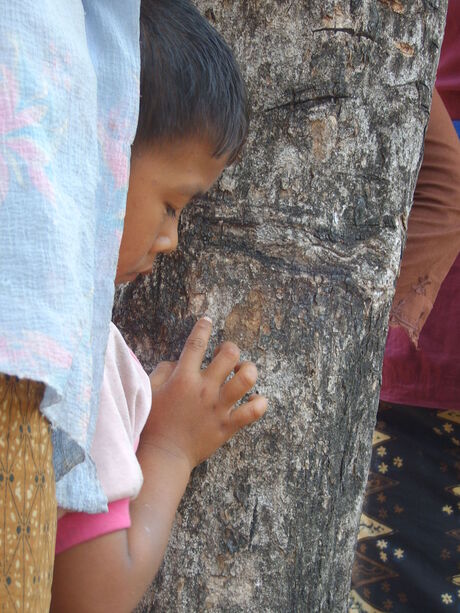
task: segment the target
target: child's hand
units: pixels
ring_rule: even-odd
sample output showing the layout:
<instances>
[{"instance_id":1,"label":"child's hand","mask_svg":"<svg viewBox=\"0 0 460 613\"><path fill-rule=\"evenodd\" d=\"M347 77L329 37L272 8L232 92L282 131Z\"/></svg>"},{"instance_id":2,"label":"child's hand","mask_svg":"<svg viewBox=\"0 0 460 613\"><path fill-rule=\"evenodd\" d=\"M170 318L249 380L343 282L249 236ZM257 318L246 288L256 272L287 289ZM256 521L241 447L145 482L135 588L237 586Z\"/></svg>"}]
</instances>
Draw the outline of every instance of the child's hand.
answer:
<instances>
[{"instance_id":1,"label":"child's hand","mask_svg":"<svg viewBox=\"0 0 460 613\"><path fill-rule=\"evenodd\" d=\"M219 347L211 363L205 370L200 370L211 332L211 321L201 318L193 329L177 363L161 362L150 376L152 391L152 409L140 439L137 455L144 477L143 486L137 498L130 503L131 527L127 530L118 530L97 539L90 540L57 556L53 587L53 611L131 611L160 566L176 511L187 485L192 469L211 454L241 428L260 418L266 410L268 400L256 394L236 409L231 409L255 384L257 377L256 366L248 361L239 365L239 349L232 343L226 342ZM235 375L227 382L225 381L234 370ZM119 588L129 584L129 590Z\"/></svg>"},{"instance_id":2,"label":"child's hand","mask_svg":"<svg viewBox=\"0 0 460 613\"><path fill-rule=\"evenodd\" d=\"M200 370L210 337L212 324L207 318L202 318L196 324L187 340L178 363L161 362L150 376L152 391L152 410L142 434L142 443L154 446L187 463L190 470L208 457L240 429L259 419L266 412L267 399L254 393L246 403L236 409L232 408L255 384L257 377L257 367L251 362L239 363L239 348L231 342L225 342L218 348L210 365L206 369ZM226 382L233 370L235 375Z\"/></svg>"}]
</instances>

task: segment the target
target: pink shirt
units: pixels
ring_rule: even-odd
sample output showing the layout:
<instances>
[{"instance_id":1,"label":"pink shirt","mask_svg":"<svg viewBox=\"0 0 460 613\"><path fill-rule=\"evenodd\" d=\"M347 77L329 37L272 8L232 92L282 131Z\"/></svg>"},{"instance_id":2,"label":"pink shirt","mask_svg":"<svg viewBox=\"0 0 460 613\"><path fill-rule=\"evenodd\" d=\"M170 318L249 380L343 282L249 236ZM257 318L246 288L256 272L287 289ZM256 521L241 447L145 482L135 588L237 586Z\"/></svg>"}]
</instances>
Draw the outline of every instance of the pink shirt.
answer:
<instances>
[{"instance_id":1,"label":"pink shirt","mask_svg":"<svg viewBox=\"0 0 460 613\"><path fill-rule=\"evenodd\" d=\"M437 74L436 87L441 96L450 116L454 120L460 120L460 0L450 0L448 4L448 11L445 32Z\"/></svg>"},{"instance_id":2,"label":"pink shirt","mask_svg":"<svg viewBox=\"0 0 460 613\"><path fill-rule=\"evenodd\" d=\"M91 454L96 465L98 476L109 502L108 512L91 515L84 513L67 513L59 518L56 543L56 555L80 543L114 531L130 527L129 501L139 493L143 482L142 472L135 453L139 438L151 408L151 390L149 378L115 326L111 324L105 360L103 381L100 396L98 420L91 450Z\"/></svg>"}]
</instances>

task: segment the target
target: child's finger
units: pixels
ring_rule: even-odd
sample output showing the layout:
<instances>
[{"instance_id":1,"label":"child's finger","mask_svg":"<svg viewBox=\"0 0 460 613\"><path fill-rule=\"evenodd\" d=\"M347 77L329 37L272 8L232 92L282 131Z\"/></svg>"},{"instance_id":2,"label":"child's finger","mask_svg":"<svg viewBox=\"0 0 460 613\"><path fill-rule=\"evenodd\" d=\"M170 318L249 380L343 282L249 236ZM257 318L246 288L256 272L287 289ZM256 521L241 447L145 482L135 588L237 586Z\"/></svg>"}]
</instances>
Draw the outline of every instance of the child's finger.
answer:
<instances>
[{"instance_id":1,"label":"child's finger","mask_svg":"<svg viewBox=\"0 0 460 613\"><path fill-rule=\"evenodd\" d=\"M266 411L268 406L268 402L266 398L262 396L255 396L248 402L243 404L231 412L230 417L230 426L233 432L234 433L246 426L256 421L262 417Z\"/></svg>"},{"instance_id":2,"label":"child's finger","mask_svg":"<svg viewBox=\"0 0 460 613\"><path fill-rule=\"evenodd\" d=\"M149 376L150 381L152 389L153 390L158 388L164 383L168 380L172 373L176 369L177 362L172 362L164 361L159 363Z\"/></svg>"},{"instance_id":3,"label":"child's finger","mask_svg":"<svg viewBox=\"0 0 460 613\"><path fill-rule=\"evenodd\" d=\"M221 350L222 346L225 345L226 342L232 342L230 341L224 341L224 342L217 346L216 347L213 352L213 359L218 355Z\"/></svg>"},{"instance_id":4,"label":"child's finger","mask_svg":"<svg viewBox=\"0 0 460 613\"><path fill-rule=\"evenodd\" d=\"M257 367L251 362L244 362L240 364L236 373L221 389L220 399L226 408L233 405L245 395L255 384L257 380Z\"/></svg>"},{"instance_id":5,"label":"child's finger","mask_svg":"<svg viewBox=\"0 0 460 613\"><path fill-rule=\"evenodd\" d=\"M189 370L200 370L208 344L211 333L212 323L210 319L206 317L202 317L194 326L185 344L178 362L180 367Z\"/></svg>"},{"instance_id":6,"label":"child's finger","mask_svg":"<svg viewBox=\"0 0 460 613\"><path fill-rule=\"evenodd\" d=\"M238 348L233 342L226 341L219 346L219 350L206 370L206 376L211 379L213 379L221 384L233 371L239 360L240 353Z\"/></svg>"}]
</instances>

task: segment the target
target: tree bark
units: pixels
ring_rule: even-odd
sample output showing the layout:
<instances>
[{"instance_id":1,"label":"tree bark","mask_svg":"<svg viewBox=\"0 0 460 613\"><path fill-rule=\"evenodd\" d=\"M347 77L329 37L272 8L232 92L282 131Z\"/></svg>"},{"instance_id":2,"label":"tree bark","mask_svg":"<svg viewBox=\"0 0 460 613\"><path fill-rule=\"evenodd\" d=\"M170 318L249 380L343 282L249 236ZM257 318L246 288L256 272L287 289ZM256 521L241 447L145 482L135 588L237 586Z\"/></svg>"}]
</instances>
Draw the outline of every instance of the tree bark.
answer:
<instances>
[{"instance_id":1,"label":"tree bark","mask_svg":"<svg viewBox=\"0 0 460 613\"><path fill-rule=\"evenodd\" d=\"M114 319L148 370L160 359L176 358L196 317L207 312L215 321L214 340L232 339L242 348L244 357L256 361L260 375L258 389L270 398L269 412L261 422L240 434L195 471L180 509L163 567L138 611L185 612L333 612L346 610L356 533L369 462L389 309L399 266L408 215L419 167L447 4L436 0L198 0L197 5L235 50L248 83L253 111L252 127L242 162L227 170L214 190L183 216L180 249L176 255L160 259L153 276L125 287L119 295Z\"/></svg>"}]
</instances>

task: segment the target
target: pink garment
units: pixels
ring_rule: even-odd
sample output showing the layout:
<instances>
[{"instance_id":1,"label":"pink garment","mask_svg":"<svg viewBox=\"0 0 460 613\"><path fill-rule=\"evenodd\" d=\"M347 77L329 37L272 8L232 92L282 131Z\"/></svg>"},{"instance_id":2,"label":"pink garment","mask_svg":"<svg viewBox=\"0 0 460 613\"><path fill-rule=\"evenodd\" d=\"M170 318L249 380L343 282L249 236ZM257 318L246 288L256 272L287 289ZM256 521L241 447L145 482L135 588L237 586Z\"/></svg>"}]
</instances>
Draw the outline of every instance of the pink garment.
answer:
<instances>
[{"instance_id":1,"label":"pink garment","mask_svg":"<svg viewBox=\"0 0 460 613\"><path fill-rule=\"evenodd\" d=\"M71 512L66 514L58 520L58 524L55 554L57 555L77 545L82 543L112 532L124 529L128 529L131 525L129 509L130 498L126 498L108 504L108 513L89 514L76 512Z\"/></svg>"},{"instance_id":2,"label":"pink garment","mask_svg":"<svg viewBox=\"0 0 460 613\"><path fill-rule=\"evenodd\" d=\"M450 116L454 120L460 119L460 0L450 0L448 6L448 12L444 39L441 51L441 55L437 72L436 87L441 96Z\"/></svg>"},{"instance_id":3,"label":"pink garment","mask_svg":"<svg viewBox=\"0 0 460 613\"><path fill-rule=\"evenodd\" d=\"M460 410L460 302L459 298L460 278L460 254L442 285L432 310L420 334L418 350L410 340L406 332L401 328L389 328L382 374L381 400L397 404L452 410Z\"/></svg>"},{"instance_id":4,"label":"pink garment","mask_svg":"<svg viewBox=\"0 0 460 613\"><path fill-rule=\"evenodd\" d=\"M114 531L130 527L129 504L130 499L136 497L142 487L143 479L142 472L135 453L140 435L151 409L151 390L149 378L115 326L111 324L105 360L103 381L100 396L98 420L91 450L92 457L96 465L98 476L109 502L108 512L91 515L84 513L67 513L58 520L56 547L56 554L83 542Z\"/></svg>"}]
</instances>

